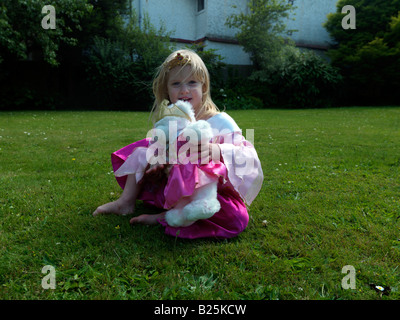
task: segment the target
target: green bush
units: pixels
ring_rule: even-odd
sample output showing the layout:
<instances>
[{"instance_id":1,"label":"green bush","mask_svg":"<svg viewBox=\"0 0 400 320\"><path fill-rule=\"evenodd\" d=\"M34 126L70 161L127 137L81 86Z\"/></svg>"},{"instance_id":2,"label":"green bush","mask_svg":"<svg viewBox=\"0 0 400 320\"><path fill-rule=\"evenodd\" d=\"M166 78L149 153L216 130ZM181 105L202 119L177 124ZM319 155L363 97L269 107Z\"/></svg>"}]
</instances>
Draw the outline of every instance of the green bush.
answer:
<instances>
[{"instance_id":1,"label":"green bush","mask_svg":"<svg viewBox=\"0 0 400 320\"><path fill-rule=\"evenodd\" d=\"M218 92L215 98L219 103L219 105L224 105L230 109L254 109L274 107L299 108L316 108L333 106L336 102L336 98L341 87L342 78L337 69L333 67L322 58L309 51L302 51L292 46L288 46L282 49L280 57L263 69L254 71L249 78L237 76L230 77L223 91Z\"/></svg>"},{"instance_id":2,"label":"green bush","mask_svg":"<svg viewBox=\"0 0 400 320\"><path fill-rule=\"evenodd\" d=\"M45 95L40 93L38 90L29 87L25 85L21 86L11 86L3 85L0 94L0 111L9 110L27 109L35 110L39 109L48 110L55 110L60 99L58 95L51 92Z\"/></svg>"},{"instance_id":3,"label":"green bush","mask_svg":"<svg viewBox=\"0 0 400 320\"><path fill-rule=\"evenodd\" d=\"M127 56L126 51L121 48L121 44L105 38L95 37L93 46L87 51L86 66L87 80L95 92L96 102L97 107L126 107L132 103L132 107L136 101L134 91L135 84L138 80L136 75L133 71L135 65L133 61Z\"/></svg>"},{"instance_id":4,"label":"green bush","mask_svg":"<svg viewBox=\"0 0 400 320\"><path fill-rule=\"evenodd\" d=\"M301 52L293 54L287 59L277 71L274 76L274 83L279 91L279 99L281 104L287 106L297 108L314 107L328 107L333 105L335 96L337 95L338 86L341 82L342 78L338 71L323 59L309 50L308 52Z\"/></svg>"},{"instance_id":5,"label":"green bush","mask_svg":"<svg viewBox=\"0 0 400 320\"><path fill-rule=\"evenodd\" d=\"M213 99L221 111L225 110L238 110L259 109L263 109L263 101L259 98L251 94L251 92L247 90L248 86L244 84L239 84L233 87L220 88L219 90L215 90L215 94L213 95Z\"/></svg>"},{"instance_id":6,"label":"green bush","mask_svg":"<svg viewBox=\"0 0 400 320\"><path fill-rule=\"evenodd\" d=\"M396 104L400 99L400 94L398 88L400 84L400 41L400 0L389 0L384 3L380 0L372 0L368 1L360 0L340 0L337 4L337 11L329 15L325 27L337 44L327 53L332 60L332 64L340 69L345 81L345 104L364 104L368 105L375 104L379 105ZM344 15L340 12L344 5L353 5L357 10L356 29L342 29L341 24Z\"/></svg>"},{"instance_id":7,"label":"green bush","mask_svg":"<svg viewBox=\"0 0 400 320\"><path fill-rule=\"evenodd\" d=\"M302 51L290 46L282 50L282 54L280 59L276 60L275 64L270 66L267 70L255 71L251 76L252 81L259 82L259 89L257 94L264 102L265 106L277 106L291 108L311 108L328 107L334 105L337 94L342 78L337 69L331 66L327 61L310 51Z\"/></svg>"},{"instance_id":8,"label":"green bush","mask_svg":"<svg viewBox=\"0 0 400 320\"><path fill-rule=\"evenodd\" d=\"M156 69L163 61L170 52L164 28L157 30L149 23L148 17L145 17L142 28L140 28L135 16L123 30L124 34L117 40L113 40L99 37L95 37L92 46L87 50L85 59L87 79L96 94L97 103L97 107L110 109L149 110L153 102L152 83Z\"/></svg>"}]
</instances>

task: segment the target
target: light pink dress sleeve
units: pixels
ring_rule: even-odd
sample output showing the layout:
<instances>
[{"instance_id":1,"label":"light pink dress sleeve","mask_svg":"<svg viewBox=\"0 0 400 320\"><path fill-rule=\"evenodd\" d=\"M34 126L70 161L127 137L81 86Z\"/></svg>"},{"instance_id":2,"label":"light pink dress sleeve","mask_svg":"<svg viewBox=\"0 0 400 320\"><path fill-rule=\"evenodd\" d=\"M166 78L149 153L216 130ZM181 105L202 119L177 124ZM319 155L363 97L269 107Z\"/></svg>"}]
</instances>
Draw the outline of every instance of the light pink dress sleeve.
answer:
<instances>
[{"instance_id":1,"label":"light pink dress sleeve","mask_svg":"<svg viewBox=\"0 0 400 320\"><path fill-rule=\"evenodd\" d=\"M228 177L229 181L247 205L251 204L260 191L263 181L263 173L260 160L254 147L250 142L246 140L236 122L227 114L223 112L207 120L213 128L215 134L213 142L218 143L220 148L223 161L227 169Z\"/></svg>"}]
</instances>

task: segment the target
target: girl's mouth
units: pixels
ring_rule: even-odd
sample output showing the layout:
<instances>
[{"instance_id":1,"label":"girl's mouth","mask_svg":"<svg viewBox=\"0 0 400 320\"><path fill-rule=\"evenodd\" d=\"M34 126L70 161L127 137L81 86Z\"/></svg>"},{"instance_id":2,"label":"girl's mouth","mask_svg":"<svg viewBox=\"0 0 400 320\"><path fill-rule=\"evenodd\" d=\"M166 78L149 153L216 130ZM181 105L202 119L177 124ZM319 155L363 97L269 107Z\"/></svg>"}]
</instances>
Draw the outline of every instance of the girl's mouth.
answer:
<instances>
[{"instance_id":1,"label":"girl's mouth","mask_svg":"<svg viewBox=\"0 0 400 320\"><path fill-rule=\"evenodd\" d=\"M190 102L191 100L191 98L182 98L178 99L181 100L185 102Z\"/></svg>"}]
</instances>

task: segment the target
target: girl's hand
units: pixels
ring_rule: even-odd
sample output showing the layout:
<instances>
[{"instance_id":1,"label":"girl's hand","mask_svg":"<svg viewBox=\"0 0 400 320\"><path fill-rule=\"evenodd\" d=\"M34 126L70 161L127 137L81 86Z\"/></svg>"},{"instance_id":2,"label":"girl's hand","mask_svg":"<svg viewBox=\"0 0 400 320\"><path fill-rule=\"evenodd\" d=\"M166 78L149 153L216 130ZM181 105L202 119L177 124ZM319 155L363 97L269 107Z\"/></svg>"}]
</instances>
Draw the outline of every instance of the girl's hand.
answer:
<instances>
[{"instance_id":1,"label":"girl's hand","mask_svg":"<svg viewBox=\"0 0 400 320\"><path fill-rule=\"evenodd\" d=\"M217 164L221 163L220 162L221 156L221 151L219 146L215 143L208 143L208 146L206 145L202 147L201 143L198 146L199 153L195 155L191 155L191 160L193 159L195 163L196 161L200 159L200 163L203 164L207 164L211 161L212 161Z\"/></svg>"}]
</instances>

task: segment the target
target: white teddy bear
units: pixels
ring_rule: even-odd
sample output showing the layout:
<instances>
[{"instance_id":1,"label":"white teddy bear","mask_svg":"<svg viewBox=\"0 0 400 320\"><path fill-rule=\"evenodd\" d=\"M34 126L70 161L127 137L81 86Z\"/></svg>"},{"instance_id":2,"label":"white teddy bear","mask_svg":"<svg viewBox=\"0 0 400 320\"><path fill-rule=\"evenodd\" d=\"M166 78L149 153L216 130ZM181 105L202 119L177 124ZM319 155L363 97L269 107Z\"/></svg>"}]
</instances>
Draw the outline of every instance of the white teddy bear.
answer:
<instances>
[{"instance_id":1,"label":"white teddy bear","mask_svg":"<svg viewBox=\"0 0 400 320\"><path fill-rule=\"evenodd\" d=\"M173 227L183 227L188 226L201 219L207 219L211 217L220 210L221 206L217 198L217 185L218 181L215 177L215 181L196 188L191 196L183 198L172 208L166 212L165 218L168 224ZM168 102L164 102L160 107L160 111L156 117L155 129L162 130L165 134L166 142L167 146L176 143L177 139L173 141L169 141L171 126L171 122L174 121L174 128L178 129L176 138L181 134L185 137L189 136L193 137L193 132L197 133L198 142L208 142L213 136L212 129L208 122L202 120L196 121L192 106L189 102L178 101L174 104L168 105Z\"/></svg>"}]
</instances>

